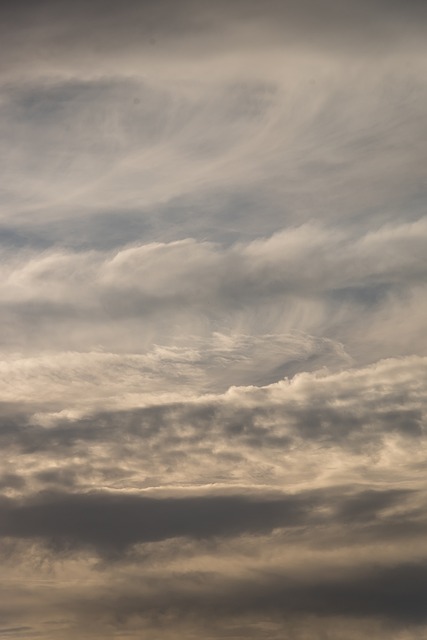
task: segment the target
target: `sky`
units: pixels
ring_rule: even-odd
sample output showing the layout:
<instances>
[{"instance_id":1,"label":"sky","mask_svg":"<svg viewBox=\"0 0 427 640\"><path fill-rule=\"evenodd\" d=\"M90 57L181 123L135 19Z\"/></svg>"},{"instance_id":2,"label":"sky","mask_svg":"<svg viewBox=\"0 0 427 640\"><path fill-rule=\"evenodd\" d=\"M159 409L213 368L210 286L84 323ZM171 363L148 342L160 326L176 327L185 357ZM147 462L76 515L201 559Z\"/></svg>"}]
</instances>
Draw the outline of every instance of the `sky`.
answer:
<instances>
[{"instance_id":1,"label":"sky","mask_svg":"<svg viewBox=\"0 0 427 640\"><path fill-rule=\"evenodd\" d=\"M420 0L71 0L5 0L0 7L0 588L0 639L66 640L421 640L427 636L427 331L427 144L427 4Z\"/></svg>"}]
</instances>

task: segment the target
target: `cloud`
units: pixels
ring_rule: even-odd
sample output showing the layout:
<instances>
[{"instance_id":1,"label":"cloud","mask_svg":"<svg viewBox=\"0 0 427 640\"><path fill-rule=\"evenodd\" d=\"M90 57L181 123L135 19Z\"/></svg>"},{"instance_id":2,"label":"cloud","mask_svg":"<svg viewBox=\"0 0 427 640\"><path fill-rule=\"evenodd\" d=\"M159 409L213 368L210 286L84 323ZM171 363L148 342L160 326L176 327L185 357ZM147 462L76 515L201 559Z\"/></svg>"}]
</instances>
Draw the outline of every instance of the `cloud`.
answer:
<instances>
[{"instance_id":1,"label":"cloud","mask_svg":"<svg viewBox=\"0 0 427 640\"><path fill-rule=\"evenodd\" d=\"M36 0L6 3L0 27L0 130L2 187L0 191L0 449L0 553L4 586L0 595L0 636L13 638L115 638L299 640L424 639L427 622L423 600L425 585L426 266L425 169L425 3L415 0L340 1L166 0L127 3Z\"/></svg>"},{"instance_id":2,"label":"cloud","mask_svg":"<svg viewBox=\"0 0 427 640\"><path fill-rule=\"evenodd\" d=\"M371 350L371 361L389 354L389 343L394 342L397 354L423 353L424 347L419 319L425 303L425 262L423 258L426 232L424 220L385 227L355 239L352 234L309 224L281 231L270 237L225 247L215 243L190 239L166 243L151 243L127 247L113 252L94 252L48 251L44 253L6 255L2 266L2 315L5 326L3 345L18 352L27 345L70 351L116 350L138 353L156 343L168 347L168 342L179 342L190 349L193 338L212 340L211 332L252 335L292 334L297 342L296 331L343 343L353 357L359 337L360 317L369 318L368 329L363 329L365 346ZM407 319L404 333L398 329L403 302L414 309L413 317ZM377 331L382 333L382 342L378 341Z\"/></svg>"},{"instance_id":3,"label":"cloud","mask_svg":"<svg viewBox=\"0 0 427 640\"><path fill-rule=\"evenodd\" d=\"M87 55L99 57L118 53L122 46L126 53L136 48L141 51L155 49L158 56L168 54L211 53L216 51L219 43L226 49L241 49L249 46L250 40L255 47L271 44L331 48L340 51L357 51L363 46L391 47L412 38L422 37L425 8L419 0L404 3L400 0L391 3L380 0L373 2L362 1L356 6L350 1L340 3L330 0L281 3L276 0L267 0L262 10L256 2L222 1L213 5L209 2L182 1L178 5L168 0L155 3L129 1L124 9L119 10L113 2L94 2L88 7L85 3L49 2L20 3L6 12L4 27L7 48L15 54L9 58L9 64L25 59L26 48L19 57L14 38L23 31L27 33L26 47L31 48L43 62L48 53L67 54L73 51L78 55L80 46ZM28 25L32 27L28 36Z\"/></svg>"},{"instance_id":4,"label":"cloud","mask_svg":"<svg viewBox=\"0 0 427 640\"><path fill-rule=\"evenodd\" d=\"M426 623L422 597L426 562L420 553L426 525L424 503L417 492L402 490L358 490L348 486L289 494L260 492L249 494L211 492L177 496L122 493L41 493L22 500L2 500L2 539L16 543L8 562L20 562L22 571L39 556L41 581L51 570L43 564L54 561L58 591L46 594L44 607L65 609L67 616L90 629L96 618L98 634L105 625L116 632L138 632L147 625L154 631L164 617L188 630L215 623L217 638L231 625L247 625L254 631L257 620L268 620L274 633L290 634L288 626L292 620L298 638L307 624L311 629L313 616L325 630L340 624L343 637L353 638L345 624L352 626L356 638L361 637L364 623L384 626L378 637L406 628L416 633L416 626ZM411 545L402 545L402 520L406 536L410 535ZM93 558L93 551L101 555L101 561ZM419 530L410 527L418 521ZM34 546L38 539L44 547Z\"/></svg>"},{"instance_id":5,"label":"cloud","mask_svg":"<svg viewBox=\"0 0 427 640\"><path fill-rule=\"evenodd\" d=\"M73 546L89 544L99 549L123 549L138 542L152 542L174 537L186 536L201 538L222 535L237 535L244 532L257 533L267 532L278 526L295 526L303 521L304 512L311 504L311 500L296 499L292 497L260 500L236 496L193 497L169 499L158 499L134 495L91 494L81 495L58 494L39 498L28 504L16 505L9 501L3 504L3 537L31 537L67 543Z\"/></svg>"},{"instance_id":6,"label":"cloud","mask_svg":"<svg viewBox=\"0 0 427 640\"><path fill-rule=\"evenodd\" d=\"M424 358L391 359L366 368L334 373L301 373L290 380L263 387L235 387L223 394L124 412L111 412L74 420L54 419L50 426L37 425L30 416L20 422L13 407L3 409L2 449L22 482L8 482L9 498L1 500L2 547L7 575L19 565L22 575L34 575L34 566L40 566L40 579L46 581L55 566L56 593L42 591L30 581L27 597L40 597L45 617L60 609L76 626L64 627L63 633L75 634L82 624L93 633L141 633L141 629L155 633L165 616L184 636L215 623L214 635L220 637L237 624L255 631L261 619L278 638L339 628L342 638L362 638L366 624L377 627L379 639L406 629L415 639L425 620L422 602L425 556L424 425L425 421ZM25 597L13 588L6 597L17 606ZM40 632L44 628L33 614L32 623Z\"/></svg>"},{"instance_id":7,"label":"cloud","mask_svg":"<svg viewBox=\"0 0 427 640\"><path fill-rule=\"evenodd\" d=\"M127 547L139 543L156 542L173 538L186 537L196 540L234 536L270 534L276 529L310 528L313 543L315 530L332 524L340 526L352 525L369 530L373 525L389 526L393 532L393 516L382 516L382 512L392 511L397 507L401 513L407 511L406 502L413 492L401 490L369 490L352 493L346 488L299 492L295 494L224 495L218 494L155 497L128 493L39 493L23 500L4 499L1 506L2 520L0 535L4 538L39 539L60 549L74 550L88 546L101 553L116 552L123 553Z\"/></svg>"},{"instance_id":8,"label":"cloud","mask_svg":"<svg viewBox=\"0 0 427 640\"><path fill-rule=\"evenodd\" d=\"M9 459L5 474L18 474L21 479L23 496L29 491L58 488L81 492L100 489L133 491L166 488L170 491L205 486L286 489L292 487L316 489L323 486L340 486L351 481L364 486L398 488L394 469L400 468L399 480L420 489L419 473L426 459L423 453L426 408L423 381L425 377L425 358L413 358L386 360L370 367L335 373L300 373L293 378L263 387L231 387L226 393L204 395L168 402L154 394L155 403L147 406L99 412L88 411L88 402L76 412L74 396L59 413L49 406L28 406L28 413L19 415L13 407L6 411L0 425L0 442ZM20 492L16 477L8 492L15 497Z\"/></svg>"},{"instance_id":9,"label":"cloud","mask_svg":"<svg viewBox=\"0 0 427 640\"><path fill-rule=\"evenodd\" d=\"M114 603L110 601L107 606L119 617L127 617L169 610L198 615L202 612L210 616L220 615L221 617L257 614L274 615L280 619L305 614L327 618L331 616L368 617L387 617L391 622L391 628L402 628L407 624L422 624L427 620L422 595L426 579L426 568L424 563L420 565L408 564L382 569L378 567L364 567L354 571L331 576L320 576L311 581L299 580L291 576L272 574L264 576L257 576L250 582L215 583L215 576L195 576L191 585L191 576L181 593L171 589L161 594L139 598L131 593L125 594Z\"/></svg>"},{"instance_id":10,"label":"cloud","mask_svg":"<svg viewBox=\"0 0 427 640\"><path fill-rule=\"evenodd\" d=\"M164 56L137 47L132 61L122 59L127 43L119 42L120 53L111 54L113 37L107 37L110 53L96 54L96 29L90 28L90 42L86 49L73 32L74 54L64 38L55 38L57 47L66 46L65 60L49 51L49 37L41 30L40 37L48 54L47 64L22 50L18 19L9 33L17 34L26 69L2 84L0 115L0 139L6 150L2 158L5 185L2 191L2 233L20 243L90 245L115 246L135 240L135 234L145 241L175 240L195 235L199 239L216 237L220 242L268 235L285 226L320 219L339 225L355 223L369 229L403 218L414 221L423 216L425 149L420 143L425 133L423 54L406 47L403 54L376 54L375 62L358 50L349 58L329 51L286 49L280 42L270 51L271 28L262 47L255 47L253 36L262 32L263 19L255 5L254 28L247 31L251 47L229 54L214 35L214 53L203 55L203 45L182 61L178 52L167 48ZM234 19L227 25L227 8L217 16L227 32L236 35ZM98 18L101 36L103 19L117 29L114 9ZM368 6L348 4L348 21L353 13L364 15ZM370 15L382 29L390 18L375 11ZM88 23L83 20L77 32L83 34ZM392 36L392 47L397 48L397 35ZM345 30L336 30L346 43ZM337 17L341 8L330 4ZM171 7L171 17L182 12ZM47 23L54 32L55 18ZM38 31L28 27L30 38ZM132 27L131 9L127 19Z\"/></svg>"}]
</instances>

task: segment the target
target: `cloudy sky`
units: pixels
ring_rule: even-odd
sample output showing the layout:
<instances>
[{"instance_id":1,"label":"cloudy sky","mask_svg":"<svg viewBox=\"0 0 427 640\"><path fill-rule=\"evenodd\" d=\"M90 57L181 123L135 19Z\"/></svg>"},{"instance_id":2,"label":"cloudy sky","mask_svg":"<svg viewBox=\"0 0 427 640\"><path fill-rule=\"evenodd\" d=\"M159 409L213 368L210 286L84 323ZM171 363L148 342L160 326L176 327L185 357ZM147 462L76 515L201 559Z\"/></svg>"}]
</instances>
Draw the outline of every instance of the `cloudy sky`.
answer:
<instances>
[{"instance_id":1,"label":"cloudy sky","mask_svg":"<svg viewBox=\"0 0 427 640\"><path fill-rule=\"evenodd\" d=\"M427 145L427 4L420 0L19 0L1 3L0 34L0 402L0 639L81 640L420 640L427 636L427 331Z\"/></svg>"}]
</instances>

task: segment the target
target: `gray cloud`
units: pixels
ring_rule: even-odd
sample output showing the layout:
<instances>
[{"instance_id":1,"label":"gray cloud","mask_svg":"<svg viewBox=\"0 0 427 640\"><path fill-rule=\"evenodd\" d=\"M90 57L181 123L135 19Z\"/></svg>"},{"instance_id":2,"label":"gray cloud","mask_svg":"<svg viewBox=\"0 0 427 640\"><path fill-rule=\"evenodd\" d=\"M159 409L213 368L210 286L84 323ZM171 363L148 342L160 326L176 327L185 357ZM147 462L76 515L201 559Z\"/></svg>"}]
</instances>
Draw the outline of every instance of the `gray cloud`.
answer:
<instances>
[{"instance_id":1,"label":"gray cloud","mask_svg":"<svg viewBox=\"0 0 427 640\"><path fill-rule=\"evenodd\" d=\"M305 511L312 506L312 499L303 497L259 500L236 496L193 497L169 499L158 499L132 495L91 494L81 495L56 494L45 497L41 496L26 504L20 505L7 500L2 506L3 518L2 536L22 538L32 537L73 546L90 545L100 550L119 550L138 542L152 542L174 537L187 536L198 538L245 533L265 533L278 526L295 526L304 522Z\"/></svg>"},{"instance_id":2,"label":"gray cloud","mask_svg":"<svg viewBox=\"0 0 427 640\"><path fill-rule=\"evenodd\" d=\"M401 488L399 483L423 493L420 474L425 462L425 399L423 389L425 362L419 357L403 360L390 360L364 369L332 374L304 373L292 379L263 387L234 387L225 393L166 403L155 396L157 404L143 408L99 412L80 417L72 416L72 408L52 412L49 407L35 407L35 413L20 417L13 413L4 416L0 424L0 443L5 456L4 490L11 499L30 497L36 491L85 493L96 491L164 491L173 496L190 497L192 489L210 486L222 490L285 490L291 487L315 490L348 484L349 480L369 492L361 496L360 511L357 500L340 512L340 518L352 524L376 511L375 493L369 494L370 488L382 492ZM362 534L368 545L370 536L393 537L418 536L425 524L414 503L413 511L391 517L383 527L378 521ZM108 500L103 513L108 513Z\"/></svg>"},{"instance_id":3,"label":"gray cloud","mask_svg":"<svg viewBox=\"0 0 427 640\"><path fill-rule=\"evenodd\" d=\"M334 616L365 617L386 617L392 620L392 625L419 624L425 623L426 617L423 594L426 583L426 569L424 561L421 565L410 564L387 567L363 567L358 570L331 577L317 577L309 583L289 577L275 574L261 576L249 583L235 582L218 584L215 590L209 588L209 583L215 583L215 576L201 576L200 582L194 575L193 589L181 592L167 591L162 597L159 592L152 598L145 598L130 594L125 595L119 600L107 603L117 616L143 615L147 612L182 611L187 613L204 612L212 616L220 614L227 616L261 613L272 614L281 617L294 616L302 613L324 617ZM200 583L206 588L200 589Z\"/></svg>"},{"instance_id":4,"label":"gray cloud","mask_svg":"<svg viewBox=\"0 0 427 640\"><path fill-rule=\"evenodd\" d=\"M238 0L214 3L188 0L175 3L166 0L159 2L127 2L126 7L120 11L112 2L93 2L89 7L86 3L48 2L20 3L6 11L4 25L8 47L13 47L15 34L33 27L30 32L32 49L41 57L47 52L78 49L82 44L87 52L117 52L118 47L133 48L137 43L139 48L168 48L172 44L180 51L179 44L185 41L187 50L191 51L194 40L199 51L212 51L219 42L227 47L248 45L250 36L256 45L266 42L268 33L271 40L285 44L302 42L308 45L354 49L363 45L385 44L390 48L401 37L421 37L426 19L425 6L419 0L386 2L382 0L360 2L356 5L349 1L342 3L330 0L283 3L277 0L267 0L261 9L258 3ZM239 24L247 27L240 32L237 28Z\"/></svg>"},{"instance_id":5,"label":"gray cloud","mask_svg":"<svg viewBox=\"0 0 427 640\"><path fill-rule=\"evenodd\" d=\"M245 535L267 534L278 528L310 527L311 542L315 542L315 530L331 524L341 526L356 525L355 538L366 528L378 533L380 524L393 530L393 517L380 515L382 511L398 507L404 514L407 509L405 503L412 493L404 490L364 491L353 494L347 490L334 489L304 492L294 495L253 496L225 495L205 495L167 498L157 498L134 494L90 493L86 494L42 493L31 497L22 502L11 499L4 500L1 506L2 520L0 535L5 538L39 539L60 550L75 550L89 546L101 553L123 552L132 544L154 542L180 537L199 539ZM411 516L410 510L407 514L409 527ZM425 530L425 520L421 523Z\"/></svg>"},{"instance_id":6,"label":"gray cloud","mask_svg":"<svg viewBox=\"0 0 427 640\"><path fill-rule=\"evenodd\" d=\"M425 400L422 382L426 365L425 358L413 357L404 359L389 359L368 367L341 372L301 373L290 380L286 379L263 387L250 386L229 388L224 394L190 397L186 400L157 403L147 407L113 412L101 412L78 419L66 413L67 405L63 405L64 413L51 411L51 422L45 425L42 419L49 418L50 398L45 406L36 403L31 416L31 403L27 414L17 413L13 406L5 409L1 427L2 437L18 444L27 441L49 447L50 442L72 443L78 440L121 438L123 434L147 439L159 436L164 429L169 437L172 432L188 437L181 429L186 423L195 437L206 438L222 433L234 437L256 435L258 425L265 445L282 431L283 436L301 436L305 439L321 439L324 444L344 443L354 435L368 442L385 433L396 432L408 437L422 437L424 433ZM72 397L70 409L76 401Z\"/></svg>"}]
</instances>

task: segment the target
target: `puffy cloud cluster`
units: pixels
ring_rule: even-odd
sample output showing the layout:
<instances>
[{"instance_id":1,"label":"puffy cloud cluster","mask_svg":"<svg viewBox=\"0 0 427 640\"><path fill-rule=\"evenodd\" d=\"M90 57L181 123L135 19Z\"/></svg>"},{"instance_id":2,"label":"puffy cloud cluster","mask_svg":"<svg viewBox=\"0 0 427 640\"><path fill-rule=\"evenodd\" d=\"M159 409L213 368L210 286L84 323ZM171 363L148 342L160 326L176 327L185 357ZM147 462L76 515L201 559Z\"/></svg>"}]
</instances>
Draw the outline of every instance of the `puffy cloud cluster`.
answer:
<instances>
[{"instance_id":1,"label":"puffy cloud cluster","mask_svg":"<svg viewBox=\"0 0 427 640\"><path fill-rule=\"evenodd\" d=\"M232 387L223 394L195 395L169 401L164 396L151 393L157 403L143 403L140 396L123 398L124 405L101 411L95 407L82 406L71 396L68 405L51 409L52 399L43 408L41 398L20 406L21 414L13 403L4 405L0 438L4 451L10 450L8 474L12 494L37 485L39 490L57 486L89 490L98 486L115 490L213 485L280 488L329 486L347 484L351 481L393 486L396 465L400 470L397 482L417 482L418 470L424 459L420 442L424 442L426 405L425 389L426 359L413 357L400 360L390 359L364 369L334 373L300 373L293 378L266 386ZM108 405L108 395L115 392L108 388L104 396L98 399L98 404ZM18 478L15 474L20 467L23 473Z\"/></svg>"}]
</instances>

